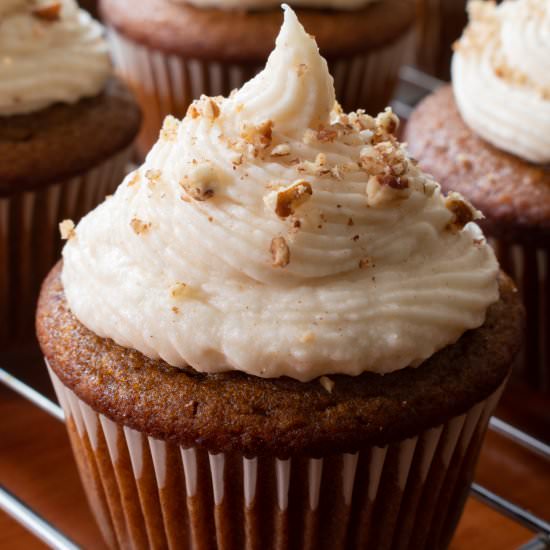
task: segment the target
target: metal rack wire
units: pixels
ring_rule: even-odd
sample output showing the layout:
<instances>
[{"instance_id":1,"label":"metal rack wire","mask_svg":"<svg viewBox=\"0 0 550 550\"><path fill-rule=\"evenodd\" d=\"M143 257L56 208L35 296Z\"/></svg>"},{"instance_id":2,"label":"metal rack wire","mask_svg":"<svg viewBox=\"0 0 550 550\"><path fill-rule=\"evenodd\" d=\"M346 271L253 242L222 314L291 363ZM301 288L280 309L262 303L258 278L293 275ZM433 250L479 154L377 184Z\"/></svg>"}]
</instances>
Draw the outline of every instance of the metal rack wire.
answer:
<instances>
[{"instance_id":1,"label":"metal rack wire","mask_svg":"<svg viewBox=\"0 0 550 550\"><path fill-rule=\"evenodd\" d=\"M54 526L43 518L28 505L0 484L0 508L52 549L60 550L78 550L79 546ZM534 538L517 550L550 550L550 523L482 486L474 482L470 488L473 496L534 533ZM392 101L392 107L399 116L407 119L412 110L412 106L428 93L440 86L442 82L411 67L404 67L401 71L401 83L396 100ZM6 371L0 368L0 383L59 421L64 421L64 411L55 403L28 385ZM550 446L494 416L489 423L489 429L501 435L550 462Z\"/></svg>"}]
</instances>

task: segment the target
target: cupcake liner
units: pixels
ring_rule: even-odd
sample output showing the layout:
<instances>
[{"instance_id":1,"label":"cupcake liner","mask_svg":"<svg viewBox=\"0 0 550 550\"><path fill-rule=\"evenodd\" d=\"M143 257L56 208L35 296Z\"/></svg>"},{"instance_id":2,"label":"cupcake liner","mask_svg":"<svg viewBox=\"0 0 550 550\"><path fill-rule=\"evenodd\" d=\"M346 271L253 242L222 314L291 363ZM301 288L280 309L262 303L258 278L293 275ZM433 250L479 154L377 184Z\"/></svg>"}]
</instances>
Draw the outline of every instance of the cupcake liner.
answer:
<instances>
[{"instance_id":1,"label":"cupcake liner","mask_svg":"<svg viewBox=\"0 0 550 550\"><path fill-rule=\"evenodd\" d=\"M417 0L417 11L419 15L416 32L416 63L423 70L447 81L450 77L450 64L452 56L452 45L460 36L468 20L466 12L467 0Z\"/></svg>"},{"instance_id":2,"label":"cupcake liner","mask_svg":"<svg viewBox=\"0 0 550 550\"><path fill-rule=\"evenodd\" d=\"M133 90L144 113L144 122L138 140L138 151L143 157L157 140L164 117L169 114L182 118L191 102L202 94L210 96L227 95L234 89L240 87L264 67L266 59L262 59L257 63L229 63L187 58L153 49L129 40L113 29L109 29L109 37L115 65L119 74ZM414 41L413 32L408 32L389 44L361 55L329 60L329 68L334 77L337 96L346 111L364 108L369 112L377 113L388 104L396 84L402 59Z\"/></svg>"},{"instance_id":3,"label":"cupcake liner","mask_svg":"<svg viewBox=\"0 0 550 550\"><path fill-rule=\"evenodd\" d=\"M545 393L550 393L550 247L526 245L516 242L494 239L490 239L502 267L514 280L521 296L526 310L526 323L524 345L523 349L516 363L514 373L534 388Z\"/></svg>"},{"instance_id":4,"label":"cupcake liner","mask_svg":"<svg viewBox=\"0 0 550 550\"><path fill-rule=\"evenodd\" d=\"M367 447L354 454L341 454L312 458L302 456L282 457L265 456L247 457L237 453L212 454L198 447L184 448L173 443L154 439L133 429L115 423L92 409L61 383L53 371L49 369L58 398L66 414L68 430L88 499L105 539L111 548L253 549L280 550L293 548L337 550L347 548L444 549L451 539L469 489L474 467L489 418L502 392L503 385L486 400L475 405L466 413L408 439L383 447Z\"/></svg>"},{"instance_id":5,"label":"cupcake liner","mask_svg":"<svg viewBox=\"0 0 550 550\"><path fill-rule=\"evenodd\" d=\"M124 176L127 164L132 153L131 149L126 149L85 173L67 180L51 183L45 187L32 191L18 192L6 197L0 197L0 349L5 350L20 343L25 343L34 337L34 312L41 283L58 258L62 245L57 224L64 219L71 219L75 222L104 199L106 195L114 191Z\"/></svg>"}]
</instances>

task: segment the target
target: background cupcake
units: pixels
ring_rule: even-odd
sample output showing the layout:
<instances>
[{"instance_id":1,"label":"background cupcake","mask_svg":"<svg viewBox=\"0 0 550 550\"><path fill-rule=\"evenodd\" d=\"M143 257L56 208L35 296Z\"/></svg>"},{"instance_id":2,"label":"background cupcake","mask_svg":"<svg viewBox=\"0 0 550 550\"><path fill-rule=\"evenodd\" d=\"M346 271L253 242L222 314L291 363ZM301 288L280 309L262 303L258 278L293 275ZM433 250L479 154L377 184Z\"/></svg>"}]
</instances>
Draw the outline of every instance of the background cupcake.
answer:
<instances>
[{"instance_id":1,"label":"background cupcake","mask_svg":"<svg viewBox=\"0 0 550 550\"><path fill-rule=\"evenodd\" d=\"M550 231L550 90L548 50L550 46L550 6L543 0L505 1L498 7L488 2L471 2L470 7L471 21L458 45L453 62L453 87L445 87L426 99L412 116L405 134L411 150L424 168L440 180L444 189L457 189L485 213L483 226L492 237L501 263L515 277L527 309L526 348L520 371L533 386L547 391L550 387L550 361L549 332L550 292L548 287Z\"/></svg>"},{"instance_id":2,"label":"background cupcake","mask_svg":"<svg viewBox=\"0 0 550 550\"><path fill-rule=\"evenodd\" d=\"M110 27L116 65L119 72L135 91L145 114L145 122L139 142L141 154L145 154L156 141L163 118L169 113L181 118L191 101L204 93L210 96L228 95L231 90L240 86L260 70L273 46L281 21L279 2L271 0L255 0L244 2L229 0L210 1L206 0L149 0L137 3L126 0L103 0L100 5L105 20ZM375 113L387 106L397 79L398 69L412 37L410 33L414 19L414 6L410 0L385 0L377 3L367 0L344 0L340 2L302 0L294 2L306 29L315 36L334 76L338 96L345 109L363 108Z\"/></svg>"},{"instance_id":3,"label":"background cupcake","mask_svg":"<svg viewBox=\"0 0 550 550\"><path fill-rule=\"evenodd\" d=\"M144 165L126 178L115 194L80 222L63 251L64 260L45 281L38 310L37 330L61 402L67 413L69 431L87 494L108 542L127 548L160 546L216 548L446 548L461 510L484 431L520 342L521 307L509 279L499 277L496 259L473 220L480 214L457 194L442 196L438 184L419 170L393 135L399 122L389 110L373 118L360 111L346 115L337 106L328 66L289 8L283 27L264 71L228 98L204 98L193 103L182 123L169 116Z\"/></svg>"},{"instance_id":4,"label":"background cupcake","mask_svg":"<svg viewBox=\"0 0 550 550\"><path fill-rule=\"evenodd\" d=\"M416 65L424 71L446 81L450 79L450 71L453 43L461 36L462 32L468 21L466 8L468 0L416 0L417 9L416 60Z\"/></svg>"},{"instance_id":5,"label":"background cupcake","mask_svg":"<svg viewBox=\"0 0 550 550\"><path fill-rule=\"evenodd\" d=\"M140 119L138 107L124 86L113 78L106 43L102 36L102 28L70 0L59 2L33 2L14 0L0 5L0 49L3 61L0 65L0 220L0 349L5 352L20 341L33 337L33 313L41 280L51 267L59 253L57 222L67 217L77 220L117 187L130 155L130 146L137 133Z\"/></svg>"}]
</instances>

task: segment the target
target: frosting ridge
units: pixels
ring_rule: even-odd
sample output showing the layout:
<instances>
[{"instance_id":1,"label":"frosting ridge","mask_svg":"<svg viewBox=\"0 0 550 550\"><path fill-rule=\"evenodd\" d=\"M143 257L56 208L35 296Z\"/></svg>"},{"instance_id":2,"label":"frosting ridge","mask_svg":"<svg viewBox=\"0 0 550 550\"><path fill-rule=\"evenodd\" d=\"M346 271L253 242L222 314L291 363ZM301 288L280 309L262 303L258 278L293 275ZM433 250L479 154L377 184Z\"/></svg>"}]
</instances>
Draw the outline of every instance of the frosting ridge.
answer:
<instances>
[{"instance_id":1,"label":"frosting ridge","mask_svg":"<svg viewBox=\"0 0 550 550\"><path fill-rule=\"evenodd\" d=\"M286 8L283 28L264 71L228 98L202 98L191 105L183 122L169 116L144 165L127 177L115 194L67 233L62 279L68 302L77 319L97 334L177 366L189 365L201 372L216 372L234 369L264 377L288 376L305 381L328 373L359 374L366 370L382 373L417 364L483 322L488 305L498 299L496 259L476 225L468 223L481 215L457 194L443 196L437 183L421 171L393 135L399 122L389 109L373 118L361 111L345 115L334 101L334 88L324 60L290 8Z\"/></svg>"},{"instance_id":2,"label":"frosting ridge","mask_svg":"<svg viewBox=\"0 0 550 550\"><path fill-rule=\"evenodd\" d=\"M458 107L465 122L479 135L495 146L535 163L550 163L550 56L550 4L544 0L506 0L497 7L494 2L471 0L468 6L471 21L456 46L452 64L452 76L453 88Z\"/></svg>"},{"instance_id":3,"label":"frosting ridge","mask_svg":"<svg viewBox=\"0 0 550 550\"><path fill-rule=\"evenodd\" d=\"M103 36L103 27L84 11L79 9L74 0L61 0L57 2L50 2L27 0L9 0L0 6L0 115L24 114L42 109L57 102L73 103L85 97L97 95L103 88L111 72L111 67L107 44Z\"/></svg>"}]
</instances>

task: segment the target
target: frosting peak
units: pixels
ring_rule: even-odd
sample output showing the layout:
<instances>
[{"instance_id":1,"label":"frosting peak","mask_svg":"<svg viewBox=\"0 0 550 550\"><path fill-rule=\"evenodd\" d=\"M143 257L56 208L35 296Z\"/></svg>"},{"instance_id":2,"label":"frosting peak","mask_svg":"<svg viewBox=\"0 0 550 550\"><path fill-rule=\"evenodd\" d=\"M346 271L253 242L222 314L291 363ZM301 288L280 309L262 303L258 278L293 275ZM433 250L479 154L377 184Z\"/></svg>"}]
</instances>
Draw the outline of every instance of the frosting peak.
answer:
<instances>
[{"instance_id":1,"label":"frosting peak","mask_svg":"<svg viewBox=\"0 0 550 550\"><path fill-rule=\"evenodd\" d=\"M465 122L479 135L497 147L536 163L550 163L550 56L550 3L546 0L506 0L497 6L491 1L471 0L468 6L470 22L463 35L457 44L452 66L453 88L458 107Z\"/></svg>"},{"instance_id":2,"label":"frosting peak","mask_svg":"<svg viewBox=\"0 0 550 550\"><path fill-rule=\"evenodd\" d=\"M79 9L74 0L47 1L43 0L1 0L0 5L0 116L28 113L42 109L57 102L73 103L82 98L96 95L102 90L111 72L107 43L104 39L102 26L92 19L89 14Z\"/></svg>"},{"instance_id":3,"label":"frosting peak","mask_svg":"<svg viewBox=\"0 0 550 550\"><path fill-rule=\"evenodd\" d=\"M264 72L227 98L204 97L192 104L181 122L169 116L144 165L126 178L115 195L83 219L75 229L67 223L62 280L69 305L79 320L97 334L177 366L191 365L197 371L214 372L234 369L265 377L289 376L303 381L331 373L358 374L366 370L383 373L419 363L484 320L487 306L497 299L497 262L476 225L468 223L480 215L456 193L444 198L437 183L421 171L394 136L399 121L389 109L374 118L361 111L345 115L334 101L332 79L312 40L287 7L282 31Z\"/></svg>"},{"instance_id":4,"label":"frosting peak","mask_svg":"<svg viewBox=\"0 0 550 550\"><path fill-rule=\"evenodd\" d=\"M273 121L279 132L291 134L306 128L316 129L322 125L328 124L335 101L333 80L329 73L327 62L320 54L314 38L308 35L298 20L296 15L288 6L282 5L285 11L282 29L276 40L276 47L269 57L265 69L240 89L231 99L230 107L240 106L239 119L256 122L266 118Z\"/></svg>"}]
</instances>

